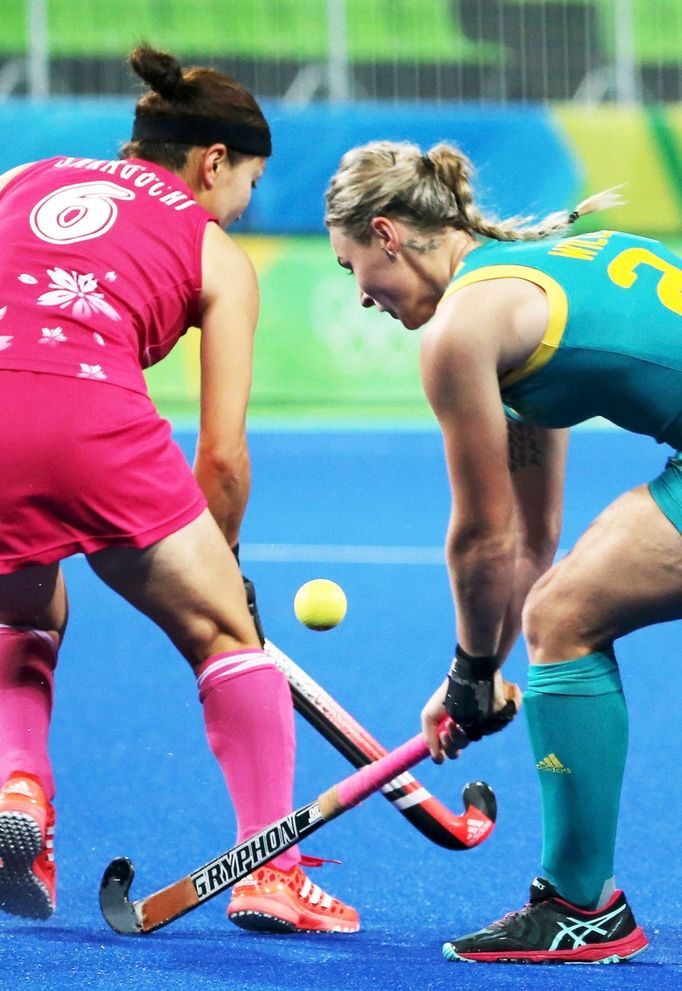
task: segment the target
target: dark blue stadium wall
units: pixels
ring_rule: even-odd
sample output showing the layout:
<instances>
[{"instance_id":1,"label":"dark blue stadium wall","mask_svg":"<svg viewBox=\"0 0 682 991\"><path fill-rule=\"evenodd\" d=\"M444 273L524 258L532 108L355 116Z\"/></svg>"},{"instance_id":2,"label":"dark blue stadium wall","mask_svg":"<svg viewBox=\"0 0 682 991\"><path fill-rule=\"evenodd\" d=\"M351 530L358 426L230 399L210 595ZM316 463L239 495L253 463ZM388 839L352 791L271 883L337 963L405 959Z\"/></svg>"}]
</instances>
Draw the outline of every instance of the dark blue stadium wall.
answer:
<instances>
[{"instance_id":1,"label":"dark blue stadium wall","mask_svg":"<svg viewBox=\"0 0 682 991\"><path fill-rule=\"evenodd\" d=\"M411 140L427 148L441 140L453 141L480 166L476 184L482 203L489 212L502 216L531 211L537 215L571 205L582 189L581 169L548 110L542 107L504 107L470 105L376 104L337 108L321 104L300 108L264 102L264 109L272 125L274 154L248 214L235 230L277 234L320 233L323 228L323 200L325 187L342 154L351 146L376 139ZM55 99L38 105L25 100L10 100L0 105L0 172L20 163L54 155L65 155L112 158L129 135L133 103L123 99Z\"/></svg>"}]
</instances>

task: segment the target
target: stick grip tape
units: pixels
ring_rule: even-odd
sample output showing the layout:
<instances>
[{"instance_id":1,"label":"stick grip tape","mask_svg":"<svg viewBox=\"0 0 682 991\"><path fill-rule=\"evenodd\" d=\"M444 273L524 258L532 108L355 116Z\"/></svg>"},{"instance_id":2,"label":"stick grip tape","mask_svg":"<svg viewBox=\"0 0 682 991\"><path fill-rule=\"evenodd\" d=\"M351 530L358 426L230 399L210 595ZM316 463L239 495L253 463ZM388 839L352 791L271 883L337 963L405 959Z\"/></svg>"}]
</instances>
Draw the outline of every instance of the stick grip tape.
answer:
<instances>
[{"instance_id":1,"label":"stick grip tape","mask_svg":"<svg viewBox=\"0 0 682 991\"><path fill-rule=\"evenodd\" d=\"M420 733L383 757L350 775L335 786L341 811L356 805L397 776L410 768L426 757L429 751L423 735Z\"/></svg>"}]
</instances>

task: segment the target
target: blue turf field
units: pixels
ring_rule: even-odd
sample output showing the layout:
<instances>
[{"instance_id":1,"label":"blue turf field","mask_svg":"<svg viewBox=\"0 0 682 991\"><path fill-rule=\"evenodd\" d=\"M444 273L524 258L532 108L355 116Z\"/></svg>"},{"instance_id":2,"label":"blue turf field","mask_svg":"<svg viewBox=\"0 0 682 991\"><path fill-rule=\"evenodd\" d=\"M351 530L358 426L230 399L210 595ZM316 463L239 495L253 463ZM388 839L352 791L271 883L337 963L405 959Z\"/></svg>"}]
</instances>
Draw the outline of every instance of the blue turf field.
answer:
<instances>
[{"instance_id":1,"label":"blue turf field","mask_svg":"<svg viewBox=\"0 0 682 991\"><path fill-rule=\"evenodd\" d=\"M239 932L225 921L223 895L158 934L128 940L110 933L98 911L97 892L102 869L114 855L129 854L139 871L131 894L138 897L192 870L233 843L233 818L218 771L206 748L193 677L155 629L102 586L79 557L66 563L72 601L71 626L60 662L52 743L58 786L59 911L48 924L0 919L0 989L134 989L138 991L285 991L315 987L353 991L359 987L416 991L448 989L679 989L682 985L682 913L679 822L682 804L678 781L682 752L678 730L681 676L674 624L639 633L619 646L631 717L631 749L623 803L618 876L652 942L650 950L629 966L598 968L478 967L445 963L439 951L442 939L477 927L522 903L539 859L539 801L523 721L442 768L425 763L414 772L441 800L460 811L459 793L465 781L482 776L494 786L500 806L494 835L477 850L457 854L432 846L379 795L324 829L305 846L307 852L344 860L314 872L315 881L359 906L364 930L356 937L258 937ZM253 494L243 533L243 567L256 582L267 634L387 745L395 745L418 730L418 712L450 661L452 634L448 587L439 552L449 507L439 436L433 431L294 433L260 430L252 434ZM665 455L653 442L615 432L577 432L572 441L563 546L567 547L600 509L619 492L658 473ZM338 580L348 592L348 617L337 630L322 634L305 631L292 616L292 596L303 581L320 575ZM309 800L351 768L299 718L297 805ZM510 676L525 684L523 651L518 647L509 664ZM181 435L189 454L193 438Z\"/></svg>"}]
</instances>

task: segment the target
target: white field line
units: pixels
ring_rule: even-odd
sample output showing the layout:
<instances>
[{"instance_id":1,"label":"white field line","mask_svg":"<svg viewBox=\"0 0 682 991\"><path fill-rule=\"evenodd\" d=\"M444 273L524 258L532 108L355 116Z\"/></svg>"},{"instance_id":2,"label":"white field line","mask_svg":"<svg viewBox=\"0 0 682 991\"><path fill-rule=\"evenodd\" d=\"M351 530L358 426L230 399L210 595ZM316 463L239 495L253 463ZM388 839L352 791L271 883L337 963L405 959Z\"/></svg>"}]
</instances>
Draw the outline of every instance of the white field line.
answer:
<instances>
[{"instance_id":1,"label":"white field line","mask_svg":"<svg viewBox=\"0 0 682 991\"><path fill-rule=\"evenodd\" d=\"M275 563L311 563L385 565L444 565L443 547L419 546L404 547L398 546L316 544L283 544L245 543L241 545L240 556L244 561Z\"/></svg>"},{"instance_id":2,"label":"white field line","mask_svg":"<svg viewBox=\"0 0 682 991\"><path fill-rule=\"evenodd\" d=\"M434 566L445 566L444 548L437 546L399 546L361 545L261 543L243 543L240 555L243 561L267 563L312 563L369 565ZM561 556L565 553L562 549L557 556Z\"/></svg>"}]
</instances>

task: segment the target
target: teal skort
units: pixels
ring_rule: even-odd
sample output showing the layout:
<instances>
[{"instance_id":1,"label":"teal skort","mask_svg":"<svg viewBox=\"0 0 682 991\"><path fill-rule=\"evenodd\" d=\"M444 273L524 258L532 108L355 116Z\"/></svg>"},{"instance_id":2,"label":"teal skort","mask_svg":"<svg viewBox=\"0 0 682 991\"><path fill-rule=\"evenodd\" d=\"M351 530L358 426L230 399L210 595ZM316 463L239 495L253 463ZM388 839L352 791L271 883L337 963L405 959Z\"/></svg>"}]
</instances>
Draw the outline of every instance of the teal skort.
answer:
<instances>
[{"instance_id":1,"label":"teal skort","mask_svg":"<svg viewBox=\"0 0 682 991\"><path fill-rule=\"evenodd\" d=\"M682 535L682 452L679 451L669 459L663 472L649 484L648 488L653 498L664 514Z\"/></svg>"}]
</instances>

